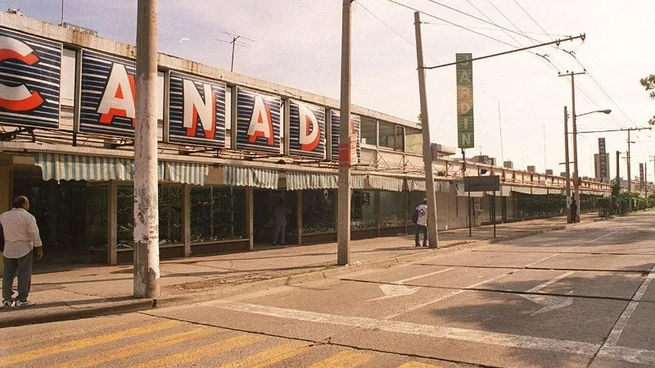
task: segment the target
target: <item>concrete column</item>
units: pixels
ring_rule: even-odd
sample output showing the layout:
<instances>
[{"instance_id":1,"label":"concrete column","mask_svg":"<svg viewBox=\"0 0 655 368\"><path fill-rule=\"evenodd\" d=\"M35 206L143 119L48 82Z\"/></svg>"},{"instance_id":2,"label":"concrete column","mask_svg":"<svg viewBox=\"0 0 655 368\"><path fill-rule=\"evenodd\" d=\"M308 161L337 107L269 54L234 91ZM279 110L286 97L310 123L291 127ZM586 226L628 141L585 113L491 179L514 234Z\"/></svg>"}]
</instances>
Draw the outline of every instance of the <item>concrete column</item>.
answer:
<instances>
[{"instance_id":1,"label":"concrete column","mask_svg":"<svg viewBox=\"0 0 655 368\"><path fill-rule=\"evenodd\" d=\"M381 210L380 201L381 195L380 190L375 190L374 193L374 216L376 221L377 233L377 237L381 237Z\"/></svg>"},{"instance_id":2,"label":"concrete column","mask_svg":"<svg viewBox=\"0 0 655 368\"><path fill-rule=\"evenodd\" d=\"M136 96L136 122L134 147L135 167L134 190L135 199L134 218L134 297L139 298L158 298L160 294L159 280L160 276L159 256L158 197L157 105L157 0L138 0L137 25Z\"/></svg>"}]
</instances>

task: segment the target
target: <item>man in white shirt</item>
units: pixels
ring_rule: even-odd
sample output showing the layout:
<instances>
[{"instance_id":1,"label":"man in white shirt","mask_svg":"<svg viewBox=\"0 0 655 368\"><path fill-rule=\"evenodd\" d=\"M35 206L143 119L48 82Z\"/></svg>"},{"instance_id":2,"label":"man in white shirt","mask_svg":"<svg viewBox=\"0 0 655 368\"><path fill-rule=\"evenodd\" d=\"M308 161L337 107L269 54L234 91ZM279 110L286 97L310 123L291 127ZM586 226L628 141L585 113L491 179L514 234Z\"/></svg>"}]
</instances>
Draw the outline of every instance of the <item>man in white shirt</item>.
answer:
<instances>
[{"instance_id":1,"label":"man in white shirt","mask_svg":"<svg viewBox=\"0 0 655 368\"><path fill-rule=\"evenodd\" d=\"M418 218L416 224L417 225L415 235L415 246L420 248L421 244L419 242L420 236L419 238L420 233L423 233L423 242L422 244L424 248L428 246L427 242L428 238L427 223L427 198L425 198L422 204L415 209L418 211Z\"/></svg>"},{"instance_id":2,"label":"man in white shirt","mask_svg":"<svg viewBox=\"0 0 655 368\"><path fill-rule=\"evenodd\" d=\"M28 212L30 207L29 200L24 196L19 196L14 199L12 209L0 215L0 224L3 228L5 240L3 259L4 270L3 277L3 287L2 291L4 307L10 307L14 305L18 307L26 307L36 304L27 300L30 289L34 248L36 248L36 256L39 261L43 256L42 244L37 224L34 216ZM17 297L13 299L13 280L18 277Z\"/></svg>"}]
</instances>

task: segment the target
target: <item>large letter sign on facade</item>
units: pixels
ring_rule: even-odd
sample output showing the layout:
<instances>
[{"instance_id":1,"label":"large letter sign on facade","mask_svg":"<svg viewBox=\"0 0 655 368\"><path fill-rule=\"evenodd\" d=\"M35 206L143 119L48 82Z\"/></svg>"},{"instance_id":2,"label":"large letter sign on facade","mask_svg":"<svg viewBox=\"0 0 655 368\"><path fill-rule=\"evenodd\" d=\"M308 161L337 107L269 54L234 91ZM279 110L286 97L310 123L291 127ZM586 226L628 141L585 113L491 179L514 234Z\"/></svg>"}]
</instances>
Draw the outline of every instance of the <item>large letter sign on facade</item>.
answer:
<instances>
[{"instance_id":1,"label":"large letter sign on facade","mask_svg":"<svg viewBox=\"0 0 655 368\"><path fill-rule=\"evenodd\" d=\"M175 72L170 73L169 134L169 142L175 142L191 144L200 144L208 146L225 147L226 84L219 82L206 80L188 75Z\"/></svg>"},{"instance_id":2,"label":"large letter sign on facade","mask_svg":"<svg viewBox=\"0 0 655 368\"><path fill-rule=\"evenodd\" d=\"M289 150L291 155L311 157L325 159L325 109L318 106L292 100L290 101L289 132Z\"/></svg>"},{"instance_id":3,"label":"large letter sign on facade","mask_svg":"<svg viewBox=\"0 0 655 368\"><path fill-rule=\"evenodd\" d=\"M351 164L355 164L361 162L361 153L360 134L361 120L359 116L351 114L350 124L351 134ZM340 110L331 110L331 146L332 150L331 157L332 161L339 161L340 125Z\"/></svg>"},{"instance_id":4,"label":"large letter sign on facade","mask_svg":"<svg viewBox=\"0 0 655 368\"><path fill-rule=\"evenodd\" d=\"M128 59L119 58L85 50L82 50L82 56L81 101L80 132L117 135L127 137L134 137L136 113L136 103L135 62Z\"/></svg>"},{"instance_id":5,"label":"large letter sign on facade","mask_svg":"<svg viewBox=\"0 0 655 368\"><path fill-rule=\"evenodd\" d=\"M472 62L467 62L456 64L457 94L457 111L458 133L458 148L470 148L474 147L474 125L473 102L472 73ZM458 62L472 59L472 54L468 53L462 54L458 53L455 60Z\"/></svg>"},{"instance_id":6,"label":"large letter sign on facade","mask_svg":"<svg viewBox=\"0 0 655 368\"><path fill-rule=\"evenodd\" d=\"M237 112L236 149L240 149L276 153L280 153L280 119L281 97L266 95L242 88L238 88L237 95Z\"/></svg>"},{"instance_id":7,"label":"large letter sign on facade","mask_svg":"<svg viewBox=\"0 0 655 368\"><path fill-rule=\"evenodd\" d=\"M0 123L24 127L43 128L59 128L60 94L60 83L62 44L48 41L0 28Z\"/></svg>"}]
</instances>

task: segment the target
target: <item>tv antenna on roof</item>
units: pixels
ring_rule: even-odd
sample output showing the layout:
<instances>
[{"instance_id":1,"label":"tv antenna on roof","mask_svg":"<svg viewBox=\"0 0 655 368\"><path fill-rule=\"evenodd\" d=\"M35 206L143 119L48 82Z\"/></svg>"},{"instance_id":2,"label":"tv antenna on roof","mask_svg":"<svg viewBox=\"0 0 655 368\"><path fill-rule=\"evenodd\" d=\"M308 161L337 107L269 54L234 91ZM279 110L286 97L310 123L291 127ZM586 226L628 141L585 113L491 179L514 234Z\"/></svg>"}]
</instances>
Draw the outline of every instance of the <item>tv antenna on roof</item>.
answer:
<instances>
[{"instance_id":1,"label":"tv antenna on roof","mask_svg":"<svg viewBox=\"0 0 655 368\"><path fill-rule=\"evenodd\" d=\"M256 42L255 40L248 38L244 36L224 31L223 33L229 37L230 41L218 39L218 41L231 44L232 45L232 49L231 62L230 71L233 72L234 68L235 46L247 47L251 47L250 43Z\"/></svg>"}]
</instances>

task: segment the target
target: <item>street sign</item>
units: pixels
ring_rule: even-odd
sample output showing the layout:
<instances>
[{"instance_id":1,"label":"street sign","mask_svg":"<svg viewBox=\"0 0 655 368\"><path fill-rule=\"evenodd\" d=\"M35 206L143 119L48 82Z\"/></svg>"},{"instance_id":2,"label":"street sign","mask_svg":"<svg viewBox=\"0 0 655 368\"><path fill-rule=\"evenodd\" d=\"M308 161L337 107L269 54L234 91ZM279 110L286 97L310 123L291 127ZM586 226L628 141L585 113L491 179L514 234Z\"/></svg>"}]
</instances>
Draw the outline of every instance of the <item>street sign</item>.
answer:
<instances>
[{"instance_id":1,"label":"street sign","mask_svg":"<svg viewBox=\"0 0 655 368\"><path fill-rule=\"evenodd\" d=\"M474 125L473 102L472 73L472 61L459 63L456 66L457 92L457 111L458 133L458 148L471 148L475 146L474 137ZM458 53L455 60L458 62L472 59L472 54L468 53Z\"/></svg>"},{"instance_id":2,"label":"street sign","mask_svg":"<svg viewBox=\"0 0 655 368\"><path fill-rule=\"evenodd\" d=\"M465 187L465 191L470 192L490 191L494 192L500 190L500 176L496 175L494 176L485 176L465 177L464 180Z\"/></svg>"}]
</instances>

